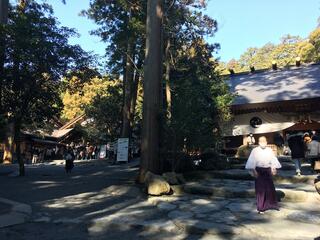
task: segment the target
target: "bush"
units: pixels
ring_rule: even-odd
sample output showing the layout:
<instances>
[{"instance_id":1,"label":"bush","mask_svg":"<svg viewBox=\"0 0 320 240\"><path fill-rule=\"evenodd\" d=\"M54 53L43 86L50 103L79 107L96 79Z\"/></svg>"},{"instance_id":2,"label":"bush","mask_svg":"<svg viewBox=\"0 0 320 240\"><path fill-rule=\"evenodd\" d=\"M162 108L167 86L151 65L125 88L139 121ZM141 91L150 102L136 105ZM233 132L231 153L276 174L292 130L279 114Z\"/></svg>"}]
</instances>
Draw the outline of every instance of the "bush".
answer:
<instances>
[{"instance_id":1,"label":"bush","mask_svg":"<svg viewBox=\"0 0 320 240\"><path fill-rule=\"evenodd\" d=\"M203 170L221 170L230 168L230 164L228 161L228 160L227 156L219 153L213 149L208 149L204 151L200 156L201 161L200 161L198 166L197 167L198 169Z\"/></svg>"},{"instance_id":2,"label":"bush","mask_svg":"<svg viewBox=\"0 0 320 240\"><path fill-rule=\"evenodd\" d=\"M248 158L253 148L257 146L255 145L241 145L238 149L235 157L238 158Z\"/></svg>"}]
</instances>

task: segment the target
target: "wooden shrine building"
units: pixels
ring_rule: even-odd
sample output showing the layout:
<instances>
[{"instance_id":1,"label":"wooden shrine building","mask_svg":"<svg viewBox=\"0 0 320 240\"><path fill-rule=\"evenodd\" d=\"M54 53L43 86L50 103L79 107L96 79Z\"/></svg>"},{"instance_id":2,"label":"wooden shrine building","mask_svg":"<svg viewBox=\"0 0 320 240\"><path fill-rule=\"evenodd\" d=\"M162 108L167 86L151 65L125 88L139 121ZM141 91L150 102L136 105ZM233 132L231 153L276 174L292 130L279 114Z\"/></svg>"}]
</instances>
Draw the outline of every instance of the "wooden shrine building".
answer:
<instances>
[{"instance_id":1,"label":"wooden shrine building","mask_svg":"<svg viewBox=\"0 0 320 240\"><path fill-rule=\"evenodd\" d=\"M272 69L255 71L254 70L248 73L230 74L229 78L231 90L236 96L231 108L234 115L233 119L228 125L224 133L226 137L226 148L236 148L245 143L245 139L251 132L257 141L259 136L263 135L267 137L269 143L273 143L274 134L279 133L284 137L286 133L296 130L303 131L320 130L320 64L300 65L300 62L295 66L279 69L274 64Z\"/></svg>"}]
</instances>

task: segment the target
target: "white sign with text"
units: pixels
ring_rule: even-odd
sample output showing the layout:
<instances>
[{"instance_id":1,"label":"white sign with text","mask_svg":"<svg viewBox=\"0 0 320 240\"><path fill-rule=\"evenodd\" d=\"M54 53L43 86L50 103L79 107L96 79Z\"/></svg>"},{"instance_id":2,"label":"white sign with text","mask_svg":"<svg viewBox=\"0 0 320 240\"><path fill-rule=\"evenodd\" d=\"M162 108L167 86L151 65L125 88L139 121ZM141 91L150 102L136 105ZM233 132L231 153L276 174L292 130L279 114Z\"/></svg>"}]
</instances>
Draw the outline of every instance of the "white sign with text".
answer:
<instances>
[{"instance_id":1,"label":"white sign with text","mask_svg":"<svg viewBox=\"0 0 320 240\"><path fill-rule=\"evenodd\" d=\"M129 143L129 139L127 138L119 138L117 144L117 162L128 162L128 157Z\"/></svg>"}]
</instances>

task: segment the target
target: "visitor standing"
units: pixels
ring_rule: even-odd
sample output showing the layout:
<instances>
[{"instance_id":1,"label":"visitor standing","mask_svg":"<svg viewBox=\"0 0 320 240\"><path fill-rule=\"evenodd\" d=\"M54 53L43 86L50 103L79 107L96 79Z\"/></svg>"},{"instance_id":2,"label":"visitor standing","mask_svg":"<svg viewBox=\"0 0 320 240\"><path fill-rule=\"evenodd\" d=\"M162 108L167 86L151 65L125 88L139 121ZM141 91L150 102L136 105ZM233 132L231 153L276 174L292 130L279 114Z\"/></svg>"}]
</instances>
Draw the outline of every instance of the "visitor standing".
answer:
<instances>
[{"instance_id":1,"label":"visitor standing","mask_svg":"<svg viewBox=\"0 0 320 240\"><path fill-rule=\"evenodd\" d=\"M304 159L305 155L305 150L304 152L305 146L303 140L302 134L303 133L299 132L298 133L290 135L288 139L288 144L291 151L291 157L295 164L296 174L299 176L301 176L301 161Z\"/></svg>"},{"instance_id":2,"label":"visitor standing","mask_svg":"<svg viewBox=\"0 0 320 240\"><path fill-rule=\"evenodd\" d=\"M247 145L254 145L255 143L255 139L252 133L250 133L247 137L246 142L247 140Z\"/></svg>"},{"instance_id":3,"label":"visitor standing","mask_svg":"<svg viewBox=\"0 0 320 240\"><path fill-rule=\"evenodd\" d=\"M259 138L259 146L254 148L251 152L246 164L245 168L249 170L250 174L255 177L255 188L257 209L258 213L262 214L267 210L272 209L279 210L277 198L272 176L277 173L277 169L282 168L280 163L274 154L273 150L267 146L267 142L266 137L263 136Z\"/></svg>"},{"instance_id":4,"label":"visitor standing","mask_svg":"<svg viewBox=\"0 0 320 240\"><path fill-rule=\"evenodd\" d=\"M67 146L64 156L65 162L65 167L66 173L71 173L72 168L73 170L74 165L74 161L75 157L72 149L70 146Z\"/></svg>"},{"instance_id":5,"label":"visitor standing","mask_svg":"<svg viewBox=\"0 0 320 240\"><path fill-rule=\"evenodd\" d=\"M90 144L87 148L87 160L89 160L93 159L93 157L94 147L91 145Z\"/></svg>"},{"instance_id":6,"label":"visitor standing","mask_svg":"<svg viewBox=\"0 0 320 240\"><path fill-rule=\"evenodd\" d=\"M319 160L320 156L320 144L317 140L317 137L313 135L312 140L309 144L308 142L307 146L306 157L311 164L311 171L313 174L314 170L315 161Z\"/></svg>"}]
</instances>

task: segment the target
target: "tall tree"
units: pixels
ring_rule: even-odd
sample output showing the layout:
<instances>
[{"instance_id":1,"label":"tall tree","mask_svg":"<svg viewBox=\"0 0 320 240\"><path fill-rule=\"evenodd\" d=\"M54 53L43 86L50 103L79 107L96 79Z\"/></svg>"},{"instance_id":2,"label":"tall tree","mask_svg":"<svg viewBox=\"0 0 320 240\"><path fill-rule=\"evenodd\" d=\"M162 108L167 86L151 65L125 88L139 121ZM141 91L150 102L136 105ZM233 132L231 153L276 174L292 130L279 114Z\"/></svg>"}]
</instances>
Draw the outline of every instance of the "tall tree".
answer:
<instances>
[{"instance_id":1,"label":"tall tree","mask_svg":"<svg viewBox=\"0 0 320 240\"><path fill-rule=\"evenodd\" d=\"M8 14L9 0L0 0L0 118L3 113L2 102L2 89L3 81L4 73L3 75L5 56L5 40L4 36L5 36L3 25L7 24L8 18Z\"/></svg>"},{"instance_id":2,"label":"tall tree","mask_svg":"<svg viewBox=\"0 0 320 240\"><path fill-rule=\"evenodd\" d=\"M159 132L160 110L160 97L162 73L161 64L162 66L162 45L161 41L163 10L163 0L148 0L146 30L146 55L145 59L144 82L143 118L142 129L141 160L141 165L140 174L143 175L145 171L150 171L154 173L161 173L161 166L159 152Z\"/></svg>"},{"instance_id":3,"label":"tall tree","mask_svg":"<svg viewBox=\"0 0 320 240\"><path fill-rule=\"evenodd\" d=\"M92 77L89 81L84 83L82 86L78 86L77 89L74 89L73 85L78 85L77 80L78 78L74 76L71 79L69 83L70 85L62 95L62 100L64 107L62 113L62 119L70 120L76 117L85 113L85 109L92 104L96 96L99 95L102 97L106 95L109 87L115 84L115 81L111 81L106 77L101 78L97 77Z\"/></svg>"},{"instance_id":4,"label":"tall tree","mask_svg":"<svg viewBox=\"0 0 320 240\"><path fill-rule=\"evenodd\" d=\"M306 52L306 56L309 56L309 59L312 61L319 62L320 60L320 28L318 28L316 29L310 33L309 38L309 43L312 44L312 48L309 44L309 46Z\"/></svg>"},{"instance_id":5,"label":"tall tree","mask_svg":"<svg viewBox=\"0 0 320 240\"><path fill-rule=\"evenodd\" d=\"M68 44L68 37L75 34L74 30L59 26L50 6L46 4L40 4L34 1L24 2L13 7L9 14L9 23L6 27L6 32L5 39L7 44L6 49L6 59L4 72L5 76L4 103L5 111L8 112L8 121L14 122L16 152L20 167L20 175L24 175L24 164L20 154L20 137L21 130L27 125L32 123L45 124L54 115L59 113L61 109L61 102L59 92L61 76L68 70L76 67L78 59L83 59L84 53L79 46L73 46Z\"/></svg>"},{"instance_id":6,"label":"tall tree","mask_svg":"<svg viewBox=\"0 0 320 240\"><path fill-rule=\"evenodd\" d=\"M202 151L208 148L216 149L216 144L219 140L220 124L221 120L224 121L230 118L228 105L231 103L232 97L225 82L218 74L216 70L217 62L211 58L216 47L206 43L201 39L190 44L177 60L175 69L172 72L172 120L170 125L173 130L169 136L168 142L179 151L184 150L188 152L193 151Z\"/></svg>"},{"instance_id":7,"label":"tall tree","mask_svg":"<svg viewBox=\"0 0 320 240\"><path fill-rule=\"evenodd\" d=\"M292 36L288 34L282 37L281 40L280 44L278 44L271 54L271 59L277 61L278 66L284 67L287 66L295 64L295 60L299 55L299 50L298 45L301 41L302 43L302 38L298 36Z\"/></svg>"},{"instance_id":8,"label":"tall tree","mask_svg":"<svg viewBox=\"0 0 320 240\"><path fill-rule=\"evenodd\" d=\"M229 63L220 63L219 67L222 71L224 73L228 74L228 68L233 68L236 72L240 72L249 71L252 66L256 69L266 69L270 68L272 61L276 61L279 67L284 67L294 65L297 57L300 57L301 61L306 63L317 62L320 60L319 53L320 48L319 45L320 34L320 30L317 28L309 34L308 39L303 39L298 36L284 35L281 39L279 44L268 43L260 48L253 47L249 48L241 55L239 60L232 59Z\"/></svg>"},{"instance_id":9,"label":"tall tree","mask_svg":"<svg viewBox=\"0 0 320 240\"><path fill-rule=\"evenodd\" d=\"M176 70L177 59L181 58L181 54L193 44L199 41L203 41L203 36L212 36L218 27L216 21L203 14L202 10L205 6L205 1L194 0L188 1L183 0L147 1L124 1L120 0L108 1L96 0L91 2L90 9L84 13L95 21L100 27L95 33L108 43L109 69L111 73L121 74L124 79L124 83L133 84L125 78L134 76L134 83L130 94L131 102L130 109L131 113L135 111L134 107L141 67L144 61L144 73L141 77L143 84L143 103L142 156L141 173L148 170L159 174L162 168L159 153L159 145L164 146L160 142L166 136L158 134L164 132L165 115L161 106L165 106L169 119L170 115L170 110L174 104L171 100L173 82L179 82L179 74L172 76L172 72ZM135 73L128 72L128 56L129 56ZM128 36L132 37L134 44L133 51L129 51L130 42ZM147 42L144 60L144 42ZM210 49L217 49L218 45L212 45ZM146 11L147 17L146 25L144 29ZM166 100L166 104L163 104L163 96ZM127 125L124 120L122 125ZM124 102L128 100L124 96ZM134 114L130 115L132 120ZM147 2L148 11L146 9ZM124 93L126 88L124 85Z\"/></svg>"},{"instance_id":10,"label":"tall tree","mask_svg":"<svg viewBox=\"0 0 320 240\"><path fill-rule=\"evenodd\" d=\"M93 100L91 104L86 107L85 112L88 117L94 120L90 123L89 123L87 127L98 130L99 133L95 135L96 141L100 139L100 145L102 141L103 142L108 143L106 142L115 141L120 135L121 124L122 102L122 90L121 86L120 81L110 81L108 85L103 94L96 96Z\"/></svg>"},{"instance_id":11,"label":"tall tree","mask_svg":"<svg viewBox=\"0 0 320 240\"><path fill-rule=\"evenodd\" d=\"M4 139L5 144L4 159L7 159L6 163L7 162L11 162L12 160L11 149L12 151L11 137L9 136L5 136L6 127L5 126L7 125L5 119L4 115L5 115L3 107L3 99L2 95L3 93L4 77L4 73L5 51L5 45L6 47L5 38L5 31L4 25L7 24L8 18L8 14L9 0L0 0L0 127L0 139Z\"/></svg>"},{"instance_id":12,"label":"tall tree","mask_svg":"<svg viewBox=\"0 0 320 240\"><path fill-rule=\"evenodd\" d=\"M122 74L123 84L122 132L122 137L130 137L131 133L131 128L133 121L135 109L130 109L135 106L132 103L136 97L137 92L133 92L136 88L136 80L140 74L144 56L141 52L145 45L144 40L145 32L144 34L145 17L146 1L138 0L129 1L117 0L108 1L108 2L100 0L91 0L89 9L82 13L96 22L100 27L92 33L99 36L107 43L106 54L108 57L108 70L117 77Z\"/></svg>"}]
</instances>

